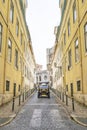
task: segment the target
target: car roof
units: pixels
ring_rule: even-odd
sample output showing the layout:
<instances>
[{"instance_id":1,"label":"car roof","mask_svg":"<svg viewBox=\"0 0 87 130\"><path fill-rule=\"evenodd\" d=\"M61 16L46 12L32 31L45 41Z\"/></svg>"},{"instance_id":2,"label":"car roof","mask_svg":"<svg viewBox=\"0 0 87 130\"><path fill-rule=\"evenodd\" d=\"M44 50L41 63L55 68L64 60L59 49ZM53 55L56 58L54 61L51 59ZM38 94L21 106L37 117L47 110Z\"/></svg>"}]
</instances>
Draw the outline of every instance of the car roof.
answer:
<instances>
[{"instance_id":1,"label":"car roof","mask_svg":"<svg viewBox=\"0 0 87 130\"><path fill-rule=\"evenodd\" d=\"M48 85L41 85L40 88L43 89L48 88Z\"/></svg>"}]
</instances>

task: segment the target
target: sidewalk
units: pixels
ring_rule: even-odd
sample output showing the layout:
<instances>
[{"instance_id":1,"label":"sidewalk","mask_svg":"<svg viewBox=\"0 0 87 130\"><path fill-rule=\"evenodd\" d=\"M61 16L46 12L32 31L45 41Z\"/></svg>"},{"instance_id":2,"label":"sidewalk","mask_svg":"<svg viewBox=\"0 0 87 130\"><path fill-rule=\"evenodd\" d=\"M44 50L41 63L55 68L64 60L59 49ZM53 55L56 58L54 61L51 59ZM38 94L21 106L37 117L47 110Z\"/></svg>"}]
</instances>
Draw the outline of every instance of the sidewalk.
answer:
<instances>
[{"instance_id":1,"label":"sidewalk","mask_svg":"<svg viewBox=\"0 0 87 130\"><path fill-rule=\"evenodd\" d=\"M22 107L32 95L33 93L31 95L30 94L28 98L27 96L27 98L23 103L22 98L21 96L21 101L19 106L19 98L18 96L15 100L14 111L12 111L12 108L13 100L8 103L1 106L0 107L0 127L5 125L9 123L15 118L17 114L20 110Z\"/></svg>"},{"instance_id":2,"label":"sidewalk","mask_svg":"<svg viewBox=\"0 0 87 130\"><path fill-rule=\"evenodd\" d=\"M85 106L75 101L74 102L74 111L72 107L72 102L70 98L68 98L68 105L66 105L66 98L63 103L62 99L61 101L60 98L56 96L57 97L57 101L61 102L64 107L67 111L71 119L72 119L78 123L79 124L83 126L87 127L87 106Z\"/></svg>"}]
</instances>

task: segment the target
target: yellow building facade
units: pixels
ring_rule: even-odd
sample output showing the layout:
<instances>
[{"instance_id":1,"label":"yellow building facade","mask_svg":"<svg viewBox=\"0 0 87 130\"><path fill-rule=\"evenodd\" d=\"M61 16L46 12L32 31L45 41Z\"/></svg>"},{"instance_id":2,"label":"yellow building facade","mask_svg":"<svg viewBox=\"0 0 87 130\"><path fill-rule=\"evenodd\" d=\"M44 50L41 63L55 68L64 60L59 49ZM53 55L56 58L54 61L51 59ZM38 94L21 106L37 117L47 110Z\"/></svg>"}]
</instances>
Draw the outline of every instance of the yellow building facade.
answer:
<instances>
[{"instance_id":1,"label":"yellow building facade","mask_svg":"<svg viewBox=\"0 0 87 130\"><path fill-rule=\"evenodd\" d=\"M33 88L34 84L34 75L35 61L34 56L31 39L30 35L26 22L25 18L26 6L27 5L26 0L0 0L0 105L12 99L13 96L16 96L23 92ZM28 65L31 63L32 63L30 66Z\"/></svg>"},{"instance_id":2,"label":"yellow building facade","mask_svg":"<svg viewBox=\"0 0 87 130\"><path fill-rule=\"evenodd\" d=\"M55 85L56 83L56 89L58 89L58 91L64 92L71 97L74 96L76 100L82 103L87 105L87 78L86 80L87 74L87 69L86 65L87 61L87 0L60 0L59 3L59 4L61 11L61 19L60 24L57 31L55 45L55 52L54 59L52 65L52 67L55 74L55 69L57 70L56 72L57 74L57 78L54 83ZM57 66L55 68L54 64L55 62Z\"/></svg>"}]
</instances>

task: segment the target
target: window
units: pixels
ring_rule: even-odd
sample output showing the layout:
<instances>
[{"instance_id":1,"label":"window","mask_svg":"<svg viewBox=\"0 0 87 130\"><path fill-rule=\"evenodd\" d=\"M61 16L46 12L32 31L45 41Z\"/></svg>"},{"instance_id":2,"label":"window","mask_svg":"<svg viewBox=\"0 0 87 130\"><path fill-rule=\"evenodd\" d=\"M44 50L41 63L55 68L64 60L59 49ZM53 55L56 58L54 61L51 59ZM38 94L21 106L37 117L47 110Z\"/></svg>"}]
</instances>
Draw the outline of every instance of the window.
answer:
<instances>
[{"instance_id":1,"label":"window","mask_svg":"<svg viewBox=\"0 0 87 130\"><path fill-rule=\"evenodd\" d=\"M14 6L12 0L11 0L10 9L10 20L13 24L14 12Z\"/></svg>"},{"instance_id":2,"label":"window","mask_svg":"<svg viewBox=\"0 0 87 130\"><path fill-rule=\"evenodd\" d=\"M73 83L71 83L70 85L71 93L72 98L73 96Z\"/></svg>"},{"instance_id":3,"label":"window","mask_svg":"<svg viewBox=\"0 0 87 130\"><path fill-rule=\"evenodd\" d=\"M19 23L17 18L16 29L16 34L18 37L19 31Z\"/></svg>"},{"instance_id":4,"label":"window","mask_svg":"<svg viewBox=\"0 0 87 130\"><path fill-rule=\"evenodd\" d=\"M26 65L25 67L25 78L26 76Z\"/></svg>"},{"instance_id":5,"label":"window","mask_svg":"<svg viewBox=\"0 0 87 130\"><path fill-rule=\"evenodd\" d=\"M8 61L11 62L12 52L12 43L10 39L8 41Z\"/></svg>"},{"instance_id":6,"label":"window","mask_svg":"<svg viewBox=\"0 0 87 130\"><path fill-rule=\"evenodd\" d=\"M84 27L84 33L85 45L85 52L87 52L87 22Z\"/></svg>"},{"instance_id":7,"label":"window","mask_svg":"<svg viewBox=\"0 0 87 130\"><path fill-rule=\"evenodd\" d=\"M75 42L75 62L78 62L79 60L79 47L78 38Z\"/></svg>"},{"instance_id":8,"label":"window","mask_svg":"<svg viewBox=\"0 0 87 130\"><path fill-rule=\"evenodd\" d=\"M64 44L66 44L66 31L64 34Z\"/></svg>"},{"instance_id":9,"label":"window","mask_svg":"<svg viewBox=\"0 0 87 130\"><path fill-rule=\"evenodd\" d=\"M76 0L73 5L73 24L75 22L77 17L76 8Z\"/></svg>"},{"instance_id":10,"label":"window","mask_svg":"<svg viewBox=\"0 0 87 130\"><path fill-rule=\"evenodd\" d=\"M13 94L14 98L16 95L16 83L14 83Z\"/></svg>"},{"instance_id":11,"label":"window","mask_svg":"<svg viewBox=\"0 0 87 130\"><path fill-rule=\"evenodd\" d=\"M36 78L36 82L38 83L38 75Z\"/></svg>"},{"instance_id":12,"label":"window","mask_svg":"<svg viewBox=\"0 0 87 130\"><path fill-rule=\"evenodd\" d=\"M80 81L81 80L77 81L77 91L81 91L81 88Z\"/></svg>"},{"instance_id":13,"label":"window","mask_svg":"<svg viewBox=\"0 0 87 130\"><path fill-rule=\"evenodd\" d=\"M15 66L18 70L18 52L19 51L15 50Z\"/></svg>"},{"instance_id":14,"label":"window","mask_svg":"<svg viewBox=\"0 0 87 130\"><path fill-rule=\"evenodd\" d=\"M68 56L69 60L68 58L69 62L69 67L73 66L72 65L72 59L71 52L71 48L68 53Z\"/></svg>"},{"instance_id":15,"label":"window","mask_svg":"<svg viewBox=\"0 0 87 130\"><path fill-rule=\"evenodd\" d=\"M19 84L18 90L20 93L21 88Z\"/></svg>"},{"instance_id":16,"label":"window","mask_svg":"<svg viewBox=\"0 0 87 130\"><path fill-rule=\"evenodd\" d=\"M10 81L6 80L6 91L9 91L10 87Z\"/></svg>"},{"instance_id":17,"label":"window","mask_svg":"<svg viewBox=\"0 0 87 130\"><path fill-rule=\"evenodd\" d=\"M41 81L41 76L39 76L39 81Z\"/></svg>"},{"instance_id":18,"label":"window","mask_svg":"<svg viewBox=\"0 0 87 130\"><path fill-rule=\"evenodd\" d=\"M0 52L1 54L2 44L2 30L3 28L0 22Z\"/></svg>"},{"instance_id":19,"label":"window","mask_svg":"<svg viewBox=\"0 0 87 130\"><path fill-rule=\"evenodd\" d=\"M68 85L66 85L66 91L68 91Z\"/></svg>"},{"instance_id":20,"label":"window","mask_svg":"<svg viewBox=\"0 0 87 130\"><path fill-rule=\"evenodd\" d=\"M5 0L2 0L3 3L5 3Z\"/></svg>"},{"instance_id":21,"label":"window","mask_svg":"<svg viewBox=\"0 0 87 130\"><path fill-rule=\"evenodd\" d=\"M68 37L70 34L70 20L69 18L68 25Z\"/></svg>"},{"instance_id":22,"label":"window","mask_svg":"<svg viewBox=\"0 0 87 130\"><path fill-rule=\"evenodd\" d=\"M44 79L45 80L47 80L47 76L45 74Z\"/></svg>"},{"instance_id":23,"label":"window","mask_svg":"<svg viewBox=\"0 0 87 130\"><path fill-rule=\"evenodd\" d=\"M86 0L82 0L82 4L84 1Z\"/></svg>"}]
</instances>

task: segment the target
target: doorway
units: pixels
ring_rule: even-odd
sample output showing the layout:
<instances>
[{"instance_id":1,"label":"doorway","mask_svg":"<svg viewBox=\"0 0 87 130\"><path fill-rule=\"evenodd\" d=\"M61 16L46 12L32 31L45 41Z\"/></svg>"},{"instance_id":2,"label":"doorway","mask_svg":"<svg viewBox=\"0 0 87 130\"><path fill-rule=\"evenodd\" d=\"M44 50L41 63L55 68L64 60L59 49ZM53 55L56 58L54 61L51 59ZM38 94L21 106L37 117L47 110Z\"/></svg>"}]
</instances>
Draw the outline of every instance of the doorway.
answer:
<instances>
[{"instance_id":1,"label":"doorway","mask_svg":"<svg viewBox=\"0 0 87 130\"><path fill-rule=\"evenodd\" d=\"M16 94L16 83L14 83L13 95L15 98Z\"/></svg>"},{"instance_id":2,"label":"doorway","mask_svg":"<svg viewBox=\"0 0 87 130\"><path fill-rule=\"evenodd\" d=\"M73 83L70 84L71 92L71 97L73 97Z\"/></svg>"}]
</instances>

